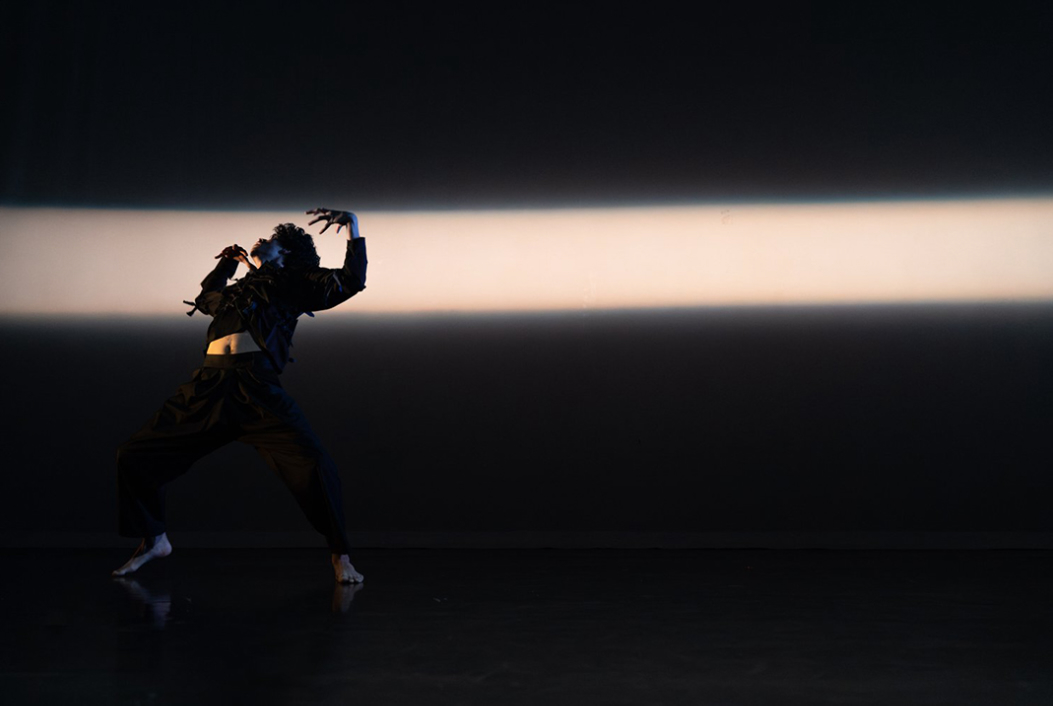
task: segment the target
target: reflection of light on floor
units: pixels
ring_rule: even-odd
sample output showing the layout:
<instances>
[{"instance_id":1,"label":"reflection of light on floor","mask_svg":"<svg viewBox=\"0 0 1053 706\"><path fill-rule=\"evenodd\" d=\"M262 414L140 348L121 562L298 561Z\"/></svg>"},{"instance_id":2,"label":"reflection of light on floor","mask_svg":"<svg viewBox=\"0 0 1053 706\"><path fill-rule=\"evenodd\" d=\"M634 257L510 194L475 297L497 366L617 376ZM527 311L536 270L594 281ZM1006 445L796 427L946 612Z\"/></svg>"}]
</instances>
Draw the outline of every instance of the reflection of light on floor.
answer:
<instances>
[{"instance_id":1,"label":"reflection of light on floor","mask_svg":"<svg viewBox=\"0 0 1053 706\"><path fill-rule=\"evenodd\" d=\"M1053 299L1053 199L774 205L770 204L648 208L440 212L360 212L370 260L367 289L335 312L498 311L716 305ZM193 298L220 249L232 243L250 244L281 221L306 225L309 218L297 212L188 212L2 208L0 220L4 257L0 262L0 313L173 313L185 310L182 300ZM331 232L315 237L324 266L340 266L346 241Z\"/></svg>"}]
</instances>

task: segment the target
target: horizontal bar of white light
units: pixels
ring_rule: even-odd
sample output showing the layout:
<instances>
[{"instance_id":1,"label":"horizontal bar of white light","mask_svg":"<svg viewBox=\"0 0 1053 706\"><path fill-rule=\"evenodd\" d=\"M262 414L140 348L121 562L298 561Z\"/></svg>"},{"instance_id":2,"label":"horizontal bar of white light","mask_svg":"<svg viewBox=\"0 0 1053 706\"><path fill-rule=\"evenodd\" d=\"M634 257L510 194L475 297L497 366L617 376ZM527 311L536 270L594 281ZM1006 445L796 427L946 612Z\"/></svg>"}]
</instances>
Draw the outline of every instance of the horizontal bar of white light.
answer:
<instances>
[{"instance_id":1,"label":"horizontal bar of white light","mask_svg":"<svg viewBox=\"0 0 1053 706\"><path fill-rule=\"evenodd\" d=\"M370 263L366 290L327 315L369 313L582 310L699 306L1053 300L1053 198L1010 199L793 204L748 204L665 207L437 212L359 212L361 231L367 239ZM282 221L305 226L310 218L301 212L227 212L9 208L0 208L0 314L181 315L222 248L235 242L248 247ZM332 229L315 239L325 266L340 267L346 240Z\"/></svg>"}]
</instances>

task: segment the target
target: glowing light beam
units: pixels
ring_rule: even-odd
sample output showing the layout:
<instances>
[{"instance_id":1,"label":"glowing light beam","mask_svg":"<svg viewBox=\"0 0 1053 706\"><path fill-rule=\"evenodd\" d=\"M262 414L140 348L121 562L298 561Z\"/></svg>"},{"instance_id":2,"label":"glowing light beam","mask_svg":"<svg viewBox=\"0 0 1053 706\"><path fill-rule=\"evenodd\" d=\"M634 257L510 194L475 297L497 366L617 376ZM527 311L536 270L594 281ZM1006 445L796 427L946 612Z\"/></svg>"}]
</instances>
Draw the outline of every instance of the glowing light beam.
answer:
<instances>
[{"instance_id":1,"label":"glowing light beam","mask_svg":"<svg viewBox=\"0 0 1053 706\"><path fill-rule=\"evenodd\" d=\"M761 204L634 208L436 212L359 212L362 233L367 237L370 261L367 288L349 304L325 315L443 311L519 311L735 305L836 304L891 302L1053 300L1053 198L825 204ZM0 267L0 314L175 314L185 310L182 299L193 299L220 249L235 242L249 245L279 222L308 223L301 212L223 212L0 208L0 235L5 251ZM345 239L328 233L315 237L324 266L340 266Z\"/></svg>"}]
</instances>

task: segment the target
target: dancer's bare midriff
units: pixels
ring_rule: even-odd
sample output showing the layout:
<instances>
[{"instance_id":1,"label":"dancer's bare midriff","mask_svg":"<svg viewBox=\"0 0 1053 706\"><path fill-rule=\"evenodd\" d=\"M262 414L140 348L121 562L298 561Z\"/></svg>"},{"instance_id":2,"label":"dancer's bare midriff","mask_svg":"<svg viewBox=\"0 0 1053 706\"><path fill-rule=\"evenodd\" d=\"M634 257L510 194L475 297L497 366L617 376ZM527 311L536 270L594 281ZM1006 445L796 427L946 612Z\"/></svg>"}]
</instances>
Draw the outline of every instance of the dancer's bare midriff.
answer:
<instances>
[{"instance_id":1,"label":"dancer's bare midriff","mask_svg":"<svg viewBox=\"0 0 1053 706\"><path fill-rule=\"evenodd\" d=\"M259 347L252 338L251 334L247 332L238 332L215 340L211 342L207 350L207 354L212 355L231 355L256 351L260 351Z\"/></svg>"}]
</instances>

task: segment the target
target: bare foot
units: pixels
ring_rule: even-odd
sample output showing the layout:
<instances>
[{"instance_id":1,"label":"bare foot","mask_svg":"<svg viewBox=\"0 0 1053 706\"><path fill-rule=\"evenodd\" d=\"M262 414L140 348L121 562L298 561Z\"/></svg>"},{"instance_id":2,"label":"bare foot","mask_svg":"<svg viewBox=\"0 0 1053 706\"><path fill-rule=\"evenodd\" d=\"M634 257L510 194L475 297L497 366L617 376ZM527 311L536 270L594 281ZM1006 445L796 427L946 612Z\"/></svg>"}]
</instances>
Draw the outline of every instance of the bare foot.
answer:
<instances>
[{"instance_id":1,"label":"bare foot","mask_svg":"<svg viewBox=\"0 0 1053 706\"><path fill-rule=\"evenodd\" d=\"M343 555L331 554L331 560L334 568L336 579L339 583L360 583L364 581L364 576L355 570L349 559L348 555Z\"/></svg>"},{"instance_id":2,"label":"bare foot","mask_svg":"<svg viewBox=\"0 0 1053 706\"><path fill-rule=\"evenodd\" d=\"M144 564L153 559L168 556L172 551L172 547L165 533L151 539L144 539L132 557L122 566L110 574L115 577L123 576L134 572Z\"/></svg>"}]
</instances>

